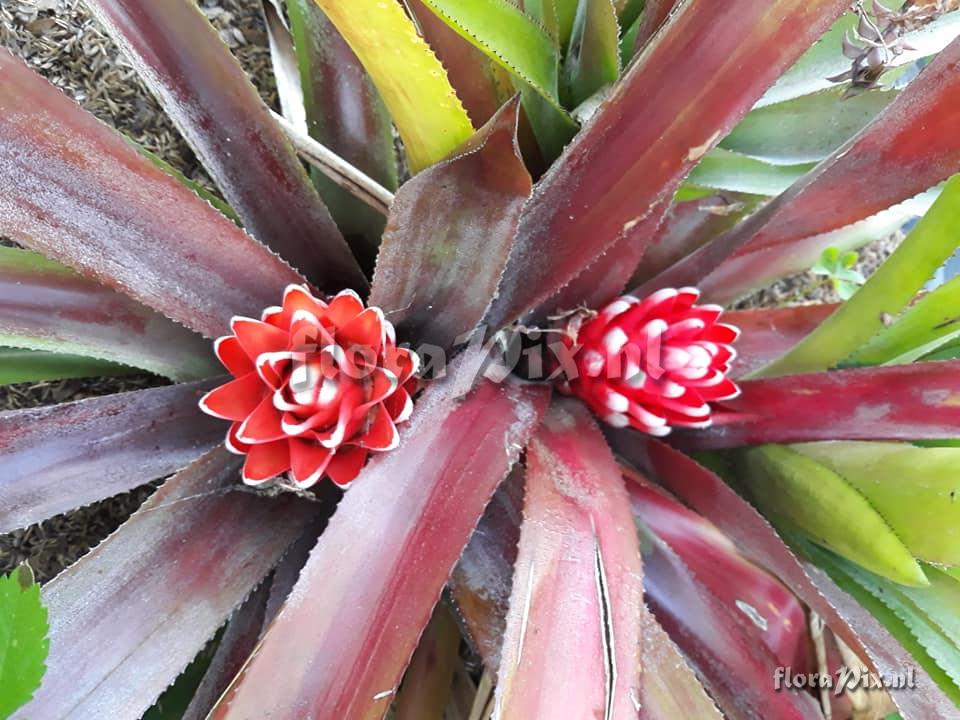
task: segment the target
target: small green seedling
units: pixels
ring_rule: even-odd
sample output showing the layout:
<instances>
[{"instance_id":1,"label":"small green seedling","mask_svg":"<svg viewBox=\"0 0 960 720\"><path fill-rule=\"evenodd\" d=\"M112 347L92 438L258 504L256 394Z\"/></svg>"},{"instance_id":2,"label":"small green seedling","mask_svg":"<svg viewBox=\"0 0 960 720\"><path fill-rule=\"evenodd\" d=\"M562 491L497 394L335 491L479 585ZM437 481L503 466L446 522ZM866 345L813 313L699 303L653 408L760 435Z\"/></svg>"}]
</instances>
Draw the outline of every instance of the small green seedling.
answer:
<instances>
[{"instance_id":1,"label":"small green seedling","mask_svg":"<svg viewBox=\"0 0 960 720\"><path fill-rule=\"evenodd\" d=\"M851 251L843 253L836 247L829 247L823 251L818 261L810 270L815 274L825 276L830 280L834 290L841 299L845 301L850 299L865 282L864 276L858 271L853 269L859 259L858 253Z\"/></svg>"}]
</instances>

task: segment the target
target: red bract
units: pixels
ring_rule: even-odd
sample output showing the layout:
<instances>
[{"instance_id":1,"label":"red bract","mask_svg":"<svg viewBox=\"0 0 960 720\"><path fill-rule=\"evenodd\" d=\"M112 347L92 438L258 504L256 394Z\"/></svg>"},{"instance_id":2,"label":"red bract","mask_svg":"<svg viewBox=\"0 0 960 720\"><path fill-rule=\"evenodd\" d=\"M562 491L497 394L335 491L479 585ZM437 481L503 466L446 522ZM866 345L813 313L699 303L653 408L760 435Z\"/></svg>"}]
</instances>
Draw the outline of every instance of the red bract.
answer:
<instances>
[{"instance_id":1,"label":"red bract","mask_svg":"<svg viewBox=\"0 0 960 720\"><path fill-rule=\"evenodd\" d=\"M614 427L630 426L654 436L666 436L673 427L708 427L711 422L710 402L730 399L740 394L737 385L726 376L736 353L731 346L740 333L734 326L717 322L723 310L719 305L696 305L700 292L694 288L664 288L642 300L630 295L620 297L585 319L583 311L571 316L565 323L564 343L574 351L573 363L560 385L562 390L582 398L598 416Z\"/></svg>"},{"instance_id":2,"label":"red bract","mask_svg":"<svg viewBox=\"0 0 960 720\"><path fill-rule=\"evenodd\" d=\"M378 307L366 308L355 292L345 289L328 302L316 298L303 286L291 285L285 290L282 306L264 309L260 320L236 316L230 321L233 334L219 338L214 345L218 359L236 379L207 393L200 401L201 408L210 415L232 421L225 444L230 451L246 455L242 481L256 486L289 471L292 481L300 488L310 488L326 474L337 486L347 487L363 467L370 452L390 451L400 440L395 425L409 418L413 407L411 396L419 363L416 353L397 347L394 329Z\"/></svg>"}]
</instances>

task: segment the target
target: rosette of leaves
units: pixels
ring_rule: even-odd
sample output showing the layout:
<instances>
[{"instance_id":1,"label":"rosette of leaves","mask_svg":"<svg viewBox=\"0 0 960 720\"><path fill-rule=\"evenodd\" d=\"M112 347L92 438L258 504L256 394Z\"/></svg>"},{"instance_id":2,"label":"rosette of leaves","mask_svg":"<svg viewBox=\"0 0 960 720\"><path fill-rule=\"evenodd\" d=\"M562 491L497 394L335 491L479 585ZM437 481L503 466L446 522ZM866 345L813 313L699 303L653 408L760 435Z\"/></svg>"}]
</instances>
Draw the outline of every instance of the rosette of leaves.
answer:
<instances>
[{"instance_id":1,"label":"rosette of leaves","mask_svg":"<svg viewBox=\"0 0 960 720\"><path fill-rule=\"evenodd\" d=\"M201 197L3 51L0 55L0 234L19 244L0 255L0 324L14 378L28 379L135 366L172 379L165 387L0 415L0 526L6 531L162 477L170 477L120 529L43 589L50 616L50 672L19 718L140 717L189 664L182 717L244 718L439 717L448 702L479 717L816 718L862 712L852 698L773 690L776 666L831 672L852 657L885 674L917 664L917 689L890 693L904 717L951 717L959 700L954 546L950 478L960 417L955 281L912 302L930 275L956 249L960 180L941 184L960 169L960 43L941 34L922 48L935 57L916 79L897 92L866 92L844 105L825 77L840 63L847 0L705 0L633 2L429 2L290 0L292 45L280 13L270 15L287 118L278 124L206 21L189 1L91 0L88 4L119 41L216 182L223 200ZM396 448L370 462L344 495L251 492L239 483L239 463L222 448L224 424L199 412L197 399L220 381L210 346L234 315L256 315L295 283L330 295L350 287L386 313L402 341L448 353L448 371L427 384ZM595 309L629 289L642 296L664 287L697 286L708 301L725 303L813 262L825 247L849 247L930 209L883 268L847 304L730 312L724 317L742 330L734 373L744 394L715 407L713 427L674 433L668 444L627 429L601 428L580 401L554 396L547 384L482 377L485 353L473 339L581 306ZM481 655L486 673L476 691L456 658L462 633ZM414 175L396 188L393 127ZM864 475L861 459L886 459L902 473ZM446 590L460 624L433 610ZM310 179L294 147L327 173Z\"/></svg>"}]
</instances>

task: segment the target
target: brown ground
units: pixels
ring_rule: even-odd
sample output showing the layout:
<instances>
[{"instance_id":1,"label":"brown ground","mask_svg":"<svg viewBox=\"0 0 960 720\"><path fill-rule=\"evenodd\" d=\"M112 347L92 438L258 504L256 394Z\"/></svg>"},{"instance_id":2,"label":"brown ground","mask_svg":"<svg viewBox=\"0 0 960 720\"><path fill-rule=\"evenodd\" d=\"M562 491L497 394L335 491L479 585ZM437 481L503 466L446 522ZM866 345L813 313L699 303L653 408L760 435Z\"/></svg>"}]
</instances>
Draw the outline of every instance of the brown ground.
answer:
<instances>
[{"instance_id":1,"label":"brown ground","mask_svg":"<svg viewBox=\"0 0 960 720\"><path fill-rule=\"evenodd\" d=\"M11 50L99 118L129 135L190 177L210 187L211 183L186 145L132 69L119 57L117 49L87 14L79 0L0 0L0 45ZM41 582L49 579L107 536L152 492L152 484L133 491L48 520L23 530L0 536L0 574L24 560L29 560ZM239 0L201 0L200 5L241 61L268 102L274 104L275 94L265 33L259 14L259 3ZM0 387L0 410L40 406L161 384L164 380L145 374L120 378L79 379Z\"/></svg>"},{"instance_id":2,"label":"brown ground","mask_svg":"<svg viewBox=\"0 0 960 720\"><path fill-rule=\"evenodd\" d=\"M99 118L135 139L185 174L212 189L212 185L192 153L131 68L119 57L117 49L87 14L79 0L0 0L0 45L10 49ZM80 509L8 535L0 535L0 574L28 558L41 581L47 580L110 534L154 488L148 485L129 493ZM268 103L276 105L274 84L269 68L270 59L258 2L237 0L200 0L200 6L242 63ZM164 381L146 374L117 379L99 378L17 385L0 388L0 410L50 404L160 384ZM746 300L745 306L760 306L833 299L831 289L820 279L808 273L786 279ZM893 249L890 241L873 244L862 252L864 270L871 270Z\"/></svg>"}]
</instances>

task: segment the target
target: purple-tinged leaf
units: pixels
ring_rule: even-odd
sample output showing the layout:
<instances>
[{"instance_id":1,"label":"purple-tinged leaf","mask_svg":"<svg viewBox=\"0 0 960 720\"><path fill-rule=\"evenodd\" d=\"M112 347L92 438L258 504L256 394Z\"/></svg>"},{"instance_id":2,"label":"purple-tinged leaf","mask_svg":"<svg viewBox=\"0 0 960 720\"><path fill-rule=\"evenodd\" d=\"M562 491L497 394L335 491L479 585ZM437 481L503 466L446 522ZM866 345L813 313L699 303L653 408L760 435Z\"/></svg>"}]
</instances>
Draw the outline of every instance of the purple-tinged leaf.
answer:
<instances>
[{"instance_id":1,"label":"purple-tinged leaf","mask_svg":"<svg viewBox=\"0 0 960 720\"><path fill-rule=\"evenodd\" d=\"M757 444L806 442L820 440L904 440L956 438L960 427L960 360L875 368L853 369L740 382L743 394L735 400L724 402L715 410L713 427L693 432L678 432L677 441L684 446L697 449L726 448Z\"/></svg>"},{"instance_id":2,"label":"purple-tinged leaf","mask_svg":"<svg viewBox=\"0 0 960 720\"><path fill-rule=\"evenodd\" d=\"M393 716L394 720L442 720L445 709L450 699L454 670L459 660L460 631L454 619L443 604L437 606L414 654L403 680L396 702Z\"/></svg>"},{"instance_id":3,"label":"purple-tinged leaf","mask_svg":"<svg viewBox=\"0 0 960 720\"><path fill-rule=\"evenodd\" d=\"M635 46L637 50L643 47L664 23L673 9L680 4L680 0L647 0L644 5L640 27L637 34Z\"/></svg>"},{"instance_id":4,"label":"purple-tinged leaf","mask_svg":"<svg viewBox=\"0 0 960 720\"><path fill-rule=\"evenodd\" d=\"M312 185L291 144L277 125L239 64L192 0L168 0L162 4L149 0L85 0L88 7L122 49L182 133L252 235L275 250L324 290L336 291L346 287L365 287L364 279L344 240Z\"/></svg>"},{"instance_id":5,"label":"purple-tinged leaf","mask_svg":"<svg viewBox=\"0 0 960 720\"><path fill-rule=\"evenodd\" d=\"M395 190L398 183L396 154L390 117L373 83L354 53L314 0L288 0L287 6L299 67L299 77L309 135L389 190ZM364 266L372 269L384 223L383 217L315 169L312 174L315 185L341 229L347 236Z\"/></svg>"},{"instance_id":6,"label":"purple-tinged leaf","mask_svg":"<svg viewBox=\"0 0 960 720\"><path fill-rule=\"evenodd\" d=\"M268 498L240 490L239 473L240 460L217 448L166 482L118 531L46 586L43 594L51 619L51 652L43 685L19 717L49 720L72 718L138 718L183 669L301 532L316 506L295 496Z\"/></svg>"},{"instance_id":7,"label":"purple-tinged leaf","mask_svg":"<svg viewBox=\"0 0 960 720\"><path fill-rule=\"evenodd\" d=\"M691 510L638 473L623 468L634 514L648 528L671 547L702 587L729 610L731 616L749 636L762 643L772 653L780 665L792 667L797 673L812 670L808 651L809 637L806 631L805 611L796 598L779 580L745 558L728 538L709 521Z\"/></svg>"},{"instance_id":8,"label":"purple-tinged leaf","mask_svg":"<svg viewBox=\"0 0 960 720\"><path fill-rule=\"evenodd\" d=\"M587 408L578 402L554 402L528 447L524 514L498 676L495 716L499 718L606 718L635 716L642 699L640 654L642 634L643 588L639 544L619 467Z\"/></svg>"},{"instance_id":9,"label":"purple-tinged leaf","mask_svg":"<svg viewBox=\"0 0 960 720\"><path fill-rule=\"evenodd\" d=\"M706 692L680 651L649 610L644 606L642 625L642 653L643 671L641 680L643 704L640 710L639 720L676 720L680 718L703 720L722 720L722 715Z\"/></svg>"},{"instance_id":10,"label":"purple-tinged leaf","mask_svg":"<svg viewBox=\"0 0 960 720\"><path fill-rule=\"evenodd\" d=\"M423 37L446 69L450 81L475 126L480 127L490 119L513 92L509 74L498 65L494 64L486 55L449 26L419 0L404 0L415 18Z\"/></svg>"},{"instance_id":11,"label":"purple-tinged leaf","mask_svg":"<svg viewBox=\"0 0 960 720\"><path fill-rule=\"evenodd\" d=\"M635 437L618 431L615 435L615 447L632 462L649 470L657 480L695 510L709 519L747 554L779 577L850 646L857 655L871 663L872 668L891 675L916 665L913 660L870 614L834 585L822 571L799 562L768 522L748 503L713 473L678 451L656 440L637 441ZM923 692L908 689L892 691L895 701L907 717L933 720L949 716L957 711L931 679L919 673L923 686Z\"/></svg>"},{"instance_id":12,"label":"purple-tinged leaf","mask_svg":"<svg viewBox=\"0 0 960 720\"><path fill-rule=\"evenodd\" d=\"M447 579L494 490L517 459L544 408L548 396L546 388L509 382L498 386L485 381L464 398L477 366L472 353L453 375L431 386L421 399L398 448L373 460L345 495L308 562L284 609L270 628L257 652L223 697L210 719L270 717L274 720L300 720L307 715L322 718L380 718L387 711L414 648Z\"/></svg>"},{"instance_id":13,"label":"purple-tinged leaf","mask_svg":"<svg viewBox=\"0 0 960 720\"><path fill-rule=\"evenodd\" d=\"M80 108L7 51L0 48L0 233L130 296L198 332L211 337L225 333L231 315L256 315L265 307L275 304L288 283L303 282L297 273L192 192L142 156L119 135Z\"/></svg>"},{"instance_id":14,"label":"purple-tinged leaf","mask_svg":"<svg viewBox=\"0 0 960 720\"><path fill-rule=\"evenodd\" d=\"M731 192L720 192L711 195L675 202L666 213L662 223L651 239L643 255L641 264L635 270L630 279L630 285L636 285L653 276L710 240L733 227L742 217L755 208L758 201L757 196Z\"/></svg>"},{"instance_id":15,"label":"purple-tinged leaf","mask_svg":"<svg viewBox=\"0 0 960 720\"><path fill-rule=\"evenodd\" d=\"M0 342L7 345L81 355L138 367L175 379L186 380L212 375L218 372L209 342L128 297L84 277L33 252L0 246Z\"/></svg>"},{"instance_id":16,"label":"purple-tinged leaf","mask_svg":"<svg viewBox=\"0 0 960 720\"><path fill-rule=\"evenodd\" d=\"M516 98L502 108L468 144L462 154L429 168L401 187L392 206L371 291L370 303L384 309L402 337L413 344L430 343L449 349L457 338L476 328L495 293L515 235L521 210L530 192L531 182L515 141L520 102Z\"/></svg>"},{"instance_id":17,"label":"purple-tinged leaf","mask_svg":"<svg viewBox=\"0 0 960 720\"><path fill-rule=\"evenodd\" d=\"M757 720L774 717L778 720L820 720L822 716L813 697L803 692L778 692L771 681L779 662L765 646L744 630L739 620L728 607L700 585L675 551L655 535L648 532L641 526L646 596L657 618L699 672L724 715L732 720Z\"/></svg>"},{"instance_id":18,"label":"purple-tinged leaf","mask_svg":"<svg viewBox=\"0 0 960 720\"><path fill-rule=\"evenodd\" d=\"M51 406L0 413L0 466L4 467L0 483L0 533L8 532L65 511L117 494L182 468L224 439L225 424L201 413L196 405L200 397L216 383L210 381L129 392Z\"/></svg>"},{"instance_id":19,"label":"purple-tinged leaf","mask_svg":"<svg viewBox=\"0 0 960 720\"><path fill-rule=\"evenodd\" d=\"M741 334L736 343L737 356L732 371L735 376L744 376L767 365L787 352L817 327L838 308L838 304L813 304L797 306L776 308L761 308L726 312L722 321L740 328Z\"/></svg>"},{"instance_id":20,"label":"purple-tinged leaf","mask_svg":"<svg viewBox=\"0 0 960 720\"><path fill-rule=\"evenodd\" d=\"M502 484L493 497L450 579L449 585L456 608L488 672L495 673L500 664L500 653L512 586L513 567L516 561L524 495L523 469L518 466Z\"/></svg>"},{"instance_id":21,"label":"purple-tinged leaf","mask_svg":"<svg viewBox=\"0 0 960 720\"><path fill-rule=\"evenodd\" d=\"M265 582L260 584L234 613L230 618L208 666L182 716L179 720L203 720L255 647L264 624L265 609L270 590L269 584Z\"/></svg>"},{"instance_id":22,"label":"purple-tinged leaf","mask_svg":"<svg viewBox=\"0 0 960 720\"><path fill-rule=\"evenodd\" d=\"M596 265L606 264L610 276L599 289L594 278L579 282L558 301L551 301L542 310L578 302L595 293L611 298L622 289L668 206L681 179L730 130L775 79L810 45L849 4L844 0L730 0L721 4L711 0L688 0L629 69L604 104L538 184L521 220L518 238L497 299L489 314L490 326L500 327L548 300L621 238L628 242L629 257L619 252L607 253Z\"/></svg>"},{"instance_id":23,"label":"purple-tinged leaf","mask_svg":"<svg viewBox=\"0 0 960 720\"><path fill-rule=\"evenodd\" d=\"M960 38L949 45L866 128L814 168L777 199L738 226L654 278L644 288L697 283L707 296L730 297L732 293L727 281L733 276L735 283L748 283L791 251L793 243L850 225L917 195L960 170L960 136L954 130L960 120L960 75L955 71L960 58Z\"/></svg>"}]
</instances>

